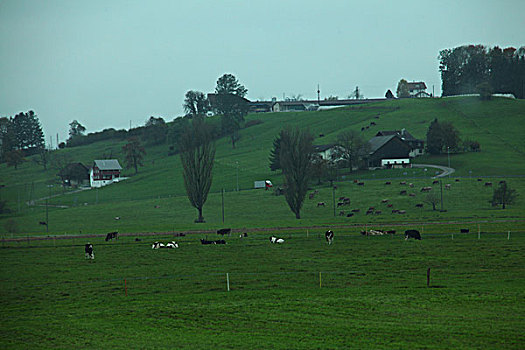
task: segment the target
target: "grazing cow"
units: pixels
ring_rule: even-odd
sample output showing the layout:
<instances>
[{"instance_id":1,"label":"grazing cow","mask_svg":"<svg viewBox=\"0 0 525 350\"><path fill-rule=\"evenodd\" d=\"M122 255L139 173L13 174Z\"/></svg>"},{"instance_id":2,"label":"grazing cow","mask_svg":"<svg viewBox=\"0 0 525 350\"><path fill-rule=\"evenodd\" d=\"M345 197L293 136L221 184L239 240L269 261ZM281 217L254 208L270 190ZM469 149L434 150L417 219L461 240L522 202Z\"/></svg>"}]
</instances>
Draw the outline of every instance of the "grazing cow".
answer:
<instances>
[{"instance_id":1,"label":"grazing cow","mask_svg":"<svg viewBox=\"0 0 525 350\"><path fill-rule=\"evenodd\" d=\"M392 209L392 214L397 213L399 213L399 210L397 209Z\"/></svg>"},{"instance_id":2,"label":"grazing cow","mask_svg":"<svg viewBox=\"0 0 525 350\"><path fill-rule=\"evenodd\" d=\"M376 124L376 123L372 121L371 123L370 121L370 126L375 126Z\"/></svg>"},{"instance_id":3,"label":"grazing cow","mask_svg":"<svg viewBox=\"0 0 525 350\"><path fill-rule=\"evenodd\" d=\"M423 206L423 204L421 203L419 203L415 205L415 207L420 208L424 207Z\"/></svg>"},{"instance_id":4,"label":"grazing cow","mask_svg":"<svg viewBox=\"0 0 525 350\"><path fill-rule=\"evenodd\" d=\"M416 196L415 193L410 193L409 196L411 197L415 197Z\"/></svg>"},{"instance_id":5,"label":"grazing cow","mask_svg":"<svg viewBox=\"0 0 525 350\"><path fill-rule=\"evenodd\" d=\"M387 229L386 234L392 234L392 235L396 233L396 230L388 230Z\"/></svg>"},{"instance_id":6,"label":"grazing cow","mask_svg":"<svg viewBox=\"0 0 525 350\"><path fill-rule=\"evenodd\" d=\"M332 244L334 238L334 234L332 230L329 230L325 232L325 236L326 240L330 246L331 243Z\"/></svg>"},{"instance_id":7,"label":"grazing cow","mask_svg":"<svg viewBox=\"0 0 525 350\"><path fill-rule=\"evenodd\" d=\"M366 184L363 182L358 182L358 186L363 186Z\"/></svg>"},{"instance_id":8,"label":"grazing cow","mask_svg":"<svg viewBox=\"0 0 525 350\"><path fill-rule=\"evenodd\" d=\"M343 206L346 204L343 202L338 202L337 205L337 207Z\"/></svg>"},{"instance_id":9,"label":"grazing cow","mask_svg":"<svg viewBox=\"0 0 525 350\"><path fill-rule=\"evenodd\" d=\"M318 135L320 136L318 137L324 137L324 134L322 133Z\"/></svg>"},{"instance_id":10,"label":"grazing cow","mask_svg":"<svg viewBox=\"0 0 525 350\"><path fill-rule=\"evenodd\" d=\"M380 203L386 203L390 200L386 199L384 199L380 201L382 202Z\"/></svg>"},{"instance_id":11,"label":"grazing cow","mask_svg":"<svg viewBox=\"0 0 525 350\"><path fill-rule=\"evenodd\" d=\"M201 244L206 245L212 244L216 244L216 242L215 241L211 241L204 239L200 239L201 243Z\"/></svg>"},{"instance_id":12,"label":"grazing cow","mask_svg":"<svg viewBox=\"0 0 525 350\"><path fill-rule=\"evenodd\" d=\"M354 213L356 213L360 212L360 209L358 208L350 210Z\"/></svg>"},{"instance_id":13,"label":"grazing cow","mask_svg":"<svg viewBox=\"0 0 525 350\"><path fill-rule=\"evenodd\" d=\"M217 234L224 236L226 234L230 235L231 233L231 228L225 228L217 230Z\"/></svg>"},{"instance_id":14,"label":"grazing cow","mask_svg":"<svg viewBox=\"0 0 525 350\"><path fill-rule=\"evenodd\" d=\"M450 190L451 188L451 184L446 184L445 187L445 189Z\"/></svg>"},{"instance_id":15,"label":"grazing cow","mask_svg":"<svg viewBox=\"0 0 525 350\"><path fill-rule=\"evenodd\" d=\"M385 185L391 185L391 183L392 182L389 181L385 182Z\"/></svg>"},{"instance_id":16,"label":"grazing cow","mask_svg":"<svg viewBox=\"0 0 525 350\"><path fill-rule=\"evenodd\" d=\"M374 210L367 210L366 215L373 214L374 214Z\"/></svg>"},{"instance_id":17,"label":"grazing cow","mask_svg":"<svg viewBox=\"0 0 525 350\"><path fill-rule=\"evenodd\" d=\"M139 238L135 238L136 243L137 242L140 242L142 240Z\"/></svg>"},{"instance_id":18,"label":"grazing cow","mask_svg":"<svg viewBox=\"0 0 525 350\"><path fill-rule=\"evenodd\" d=\"M431 183L434 184L439 184L439 181L437 180L435 180Z\"/></svg>"},{"instance_id":19,"label":"grazing cow","mask_svg":"<svg viewBox=\"0 0 525 350\"><path fill-rule=\"evenodd\" d=\"M408 240L408 238L413 238L417 240L421 240L421 236L418 230L406 230L405 233L405 240Z\"/></svg>"},{"instance_id":20,"label":"grazing cow","mask_svg":"<svg viewBox=\"0 0 525 350\"><path fill-rule=\"evenodd\" d=\"M271 243L280 244L284 243L284 239L279 238L272 236L269 238Z\"/></svg>"},{"instance_id":21,"label":"grazing cow","mask_svg":"<svg viewBox=\"0 0 525 350\"><path fill-rule=\"evenodd\" d=\"M392 208L393 206L393 204L387 204L388 209L389 208Z\"/></svg>"},{"instance_id":22,"label":"grazing cow","mask_svg":"<svg viewBox=\"0 0 525 350\"><path fill-rule=\"evenodd\" d=\"M224 240L217 240L213 243L218 244L226 244L226 241Z\"/></svg>"},{"instance_id":23,"label":"grazing cow","mask_svg":"<svg viewBox=\"0 0 525 350\"><path fill-rule=\"evenodd\" d=\"M345 216L347 217L351 217L354 216L354 213L349 213Z\"/></svg>"},{"instance_id":24,"label":"grazing cow","mask_svg":"<svg viewBox=\"0 0 525 350\"><path fill-rule=\"evenodd\" d=\"M398 214L406 214L406 210L398 210Z\"/></svg>"},{"instance_id":25,"label":"grazing cow","mask_svg":"<svg viewBox=\"0 0 525 350\"><path fill-rule=\"evenodd\" d=\"M375 215L379 215L383 212L380 210L376 210L375 213Z\"/></svg>"},{"instance_id":26,"label":"grazing cow","mask_svg":"<svg viewBox=\"0 0 525 350\"><path fill-rule=\"evenodd\" d=\"M317 205L317 207L321 207L320 206L324 207L325 206L325 202L318 202Z\"/></svg>"},{"instance_id":27,"label":"grazing cow","mask_svg":"<svg viewBox=\"0 0 525 350\"><path fill-rule=\"evenodd\" d=\"M363 127L362 126L361 131L364 131L365 129L365 127Z\"/></svg>"},{"instance_id":28,"label":"grazing cow","mask_svg":"<svg viewBox=\"0 0 525 350\"><path fill-rule=\"evenodd\" d=\"M344 199L343 197L343 203L345 203L345 205L348 204L350 204L350 198L345 197Z\"/></svg>"},{"instance_id":29,"label":"grazing cow","mask_svg":"<svg viewBox=\"0 0 525 350\"><path fill-rule=\"evenodd\" d=\"M116 230L115 232L111 232L107 234L105 240L106 242L115 238L116 239L118 239L118 233Z\"/></svg>"},{"instance_id":30,"label":"grazing cow","mask_svg":"<svg viewBox=\"0 0 525 350\"><path fill-rule=\"evenodd\" d=\"M166 248L174 249L179 247L177 242L173 241L171 242L170 242L166 244Z\"/></svg>"},{"instance_id":31,"label":"grazing cow","mask_svg":"<svg viewBox=\"0 0 525 350\"><path fill-rule=\"evenodd\" d=\"M400 195L406 195L407 193L407 191L406 190L402 190L401 192L400 190Z\"/></svg>"},{"instance_id":32,"label":"grazing cow","mask_svg":"<svg viewBox=\"0 0 525 350\"><path fill-rule=\"evenodd\" d=\"M487 182L486 181L485 186L488 187L492 186L492 182Z\"/></svg>"},{"instance_id":33,"label":"grazing cow","mask_svg":"<svg viewBox=\"0 0 525 350\"><path fill-rule=\"evenodd\" d=\"M406 185L407 184L406 181L402 181L401 183L400 181L400 185Z\"/></svg>"},{"instance_id":34,"label":"grazing cow","mask_svg":"<svg viewBox=\"0 0 525 350\"><path fill-rule=\"evenodd\" d=\"M468 229L461 228L460 231L460 233L469 233L469 229L467 228Z\"/></svg>"},{"instance_id":35,"label":"grazing cow","mask_svg":"<svg viewBox=\"0 0 525 350\"><path fill-rule=\"evenodd\" d=\"M501 180L500 182L499 180L499 184L502 184L507 182L505 180Z\"/></svg>"},{"instance_id":36,"label":"grazing cow","mask_svg":"<svg viewBox=\"0 0 525 350\"><path fill-rule=\"evenodd\" d=\"M89 243L88 242L85 246L85 258L87 259L91 259L93 260L94 258L93 245Z\"/></svg>"},{"instance_id":37,"label":"grazing cow","mask_svg":"<svg viewBox=\"0 0 525 350\"><path fill-rule=\"evenodd\" d=\"M414 184L412 183L410 183L407 185L411 188L415 187L414 186Z\"/></svg>"},{"instance_id":38,"label":"grazing cow","mask_svg":"<svg viewBox=\"0 0 525 350\"><path fill-rule=\"evenodd\" d=\"M339 214L339 216L344 216L345 214L345 212L344 211L340 211Z\"/></svg>"},{"instance_id":39,"label":"grazing cow","mask_svg":"<svg viewBox=\"0 0 525 350\"><path fill-rule=\"evenodd\" d=\"M480 178L478 178L477 181L480 182L483 180Z\"/></svg>"},{"instance_id":40,"label":"grazing cow","mask_svg":"<svg viewBox=\"0 0 525 350\"><path fill-rule=\"evenodd\" d=\"M42 225L47 225L47 223L43 221L40 221L39 224Z\"/></svg>"},{"instance_id":41,"label":"grazing cow","mask_svg":"<svg viewBox=\"0 0 525 350\"><path fill-rule=\"evenodd\" d=\"M120 220L120 218L121 217L117 216L113 218L116 220Z\"/></svg>"},{"instance_id":42,"label":"grazing cow","mask_svg":"<svg viewBox=\"0 0 525 350\"><path fill-rule=\"evenodd\" d=\"M315 195L315 193L310 193L309 195L309 199L314 199Z\"/></svg>"},{"instance_id":43,"label":"grazing cow","mask_svg":"<svg viewBox=\"0 0 525 350\"><path fill-rule=\"evenodd\" d=\"M154 207L155 209L160 208L160 205L155 205Z\"/></svg>"},{"instance_id":44,"label":"grazing cow","mask_svg":"<svg viewBox=\"0 0 525 350\"><path fill-rule=\"evenodd\" d=\"M428 186L424 187L422 187L421 190L421 192L428 192L432 190L432 187Z\"/></svg>"},{"instance_id":45,"label":"grazing cow","mask_svg":"<svg viewBox=\"0 0 525 350\"><path fill-rule=\"evenodd\" d=\"M248 235L246 232L239 235L240 238L247 237L248 237Z\"/></svg>"},{"instance_id":46,"label":"grazing cow","mask_svg":"<svg viewBox=\"0 0 525 350\"><path fill-rule=\"evenodd\" d=\"M343 196L338 198L339 201L342 201L346 198Z\"/></svg>"},{"instance_id":47,"label":"grazing cow","mask_svg":"<svg viewBox=\"0 0 525 350\"><path fill-rule=\"evenodd\" d=\"M460 182L460 179L456 178L455 180L456 182Z\"/></svg>"}]
</instances>

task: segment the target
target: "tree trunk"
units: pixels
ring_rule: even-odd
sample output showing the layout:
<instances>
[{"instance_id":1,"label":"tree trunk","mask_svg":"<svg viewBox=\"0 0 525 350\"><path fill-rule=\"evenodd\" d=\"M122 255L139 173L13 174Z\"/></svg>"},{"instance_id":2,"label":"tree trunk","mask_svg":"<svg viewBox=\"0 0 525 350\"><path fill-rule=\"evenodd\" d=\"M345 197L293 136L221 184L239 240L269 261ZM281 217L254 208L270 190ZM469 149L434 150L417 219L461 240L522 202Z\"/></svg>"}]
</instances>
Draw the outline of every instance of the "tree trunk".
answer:
<instances>
[{"instance_id":1,"label":"tree trunk","mask_svg":"<svg viewBox=\"0 0 525 350\"><path fill-rule=\"evenodd\" d=\"M296 215L296 219L300 219L300 212L299 211L295 213Z\"/></svg>"},{"instance_id":2,"label":"tree trunk","mask_svg":"<svg viewBox=\"0 0 525 350\"><path fill-rule=\"evenodd\" d=\"M503 201L502 205L502 209L505 209L505 202Z\"/></svg>"},{"instance_id":3,"label":"tree trunk","mask_svg":"<svg viewBox=\"0 0 525 350\"><path fill-rule=\"evenodd\" d=\"M198 218L196 222L199 223L203 223L204 221L204 219L202 213L202 208L197 208L199 213L198 216Z\"/></svg>"}]
</instances>

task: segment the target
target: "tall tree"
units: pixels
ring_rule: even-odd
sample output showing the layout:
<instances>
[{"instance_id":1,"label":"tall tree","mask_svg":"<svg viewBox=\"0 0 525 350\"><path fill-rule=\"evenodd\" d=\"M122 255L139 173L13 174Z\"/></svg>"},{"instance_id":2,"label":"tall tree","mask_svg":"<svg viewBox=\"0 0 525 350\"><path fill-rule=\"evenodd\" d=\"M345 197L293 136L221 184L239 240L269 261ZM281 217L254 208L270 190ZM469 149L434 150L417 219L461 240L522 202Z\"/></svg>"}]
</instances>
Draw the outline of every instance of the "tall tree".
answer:
<instances>
[{"instance_id":1,"label":"tall tree","mask_svg":"<svg viewBox=\"0 0 525 350\"><path fill-rule=\"evenodd\" d=\"M222 115L221 120L222 129L224 134L229 135L232 143L232 147L235 148L235 143L240 139L239 131L244 121L244 117L248 112L249 106L246 99L244 98L247 92L246 88L238 82L237 78L231 74L225 74L218 79L215 91L217 100L215 106L216 112Z\"/></svg>"},{"instance_id":2,"label":"tall tree","mask_svg":"<svg viewBox=\"0 0 525 350\"><path fill-rule=\"evenodd\" d=\"M358 166L360 160L368 155L370 148L368 143L359 133L354 130L351 130L340 133L337 137L337 145L340 146L336 148L336 152L334 154L335 157L345 160L351 172L354 167Z\"/></svg>"},{"instance_id":3,"label":"tall tree","mask_svg":"<svg viewBox=\"0 0 525 350\"><path fill-rule=\"evenodd\" d=\"M86 129L81 123L76 120L73 120L69 125L69 135L71 139L78 136L83 136L86 130Z\"/></svg>"},{"instance_id":4,"label":"tall tree","mask_svg":"<svg viewBox=\"0 0 525 350\"><path fill-rule=\"evenodd\" d=\"M183 107L187 117L201 116L205 116L210 109L210 104L204 93L197 91L190 90L186 93L184 102Z\"/></svg>"},{"instance_id":5,"label":"tall tree","mask_svg":"<svg viewBox=\"0 0 525 350\"><path fill-rule=\"evenodd\" d=\"M139 139L136 137L132 137L128 139L128 143L122 147L125 157L125 161L128 168L132 166L135 170L135 174L139 173L138 172L138 166L143 166L142 160L146 152L144 148L141 144Z\"/></svg>"},{"instance_id":6,"label":"tall tree","mask_svg":"<svg viewBox=\"0 0 525 350\"><path fill-rule=\"evenodd\" d=\"M180 138L179 144L181 161L183 169L183 177L187 195L191 205L198 210L198 218L194 221L200 223L204 222L203 211L203 207L206 201L212 182L212 171L214 163L215 149L210 128L205 122L203 118L194 118L191 125L185 131Z\"/></svg>"},{"instance_id":7,"label":"tall tree","mask_svg":"<svg viewBox=\"0 0 525 350\"><path fill-rule=\"evenodd\" d=\"M448 149L456 151L461 140L459 134L458 130L454 127L452 123L448 122L439 123L436 117L431 123L427 132L427 152L431 154L439 154Z\"/></svg>"},{"instance_id":8,"label":"tall tree","mask_svg":"<svg viewBox=\"0 0 525 350\"><path fill-rule=\"evenodd\" d=\"M15 146L17 149L29 151L27 154L35 153L44 148L44 135L39 121L35 113L31 110L26 113L21 112L12 119L12 124Z\"/></svg>"},{"instance_id":9,"label":"tall tree","mask_svg":"<svg viewBox=\"0 0 525 350\"><path fill-rule=\"evenodd\" d=\"M297 219L300 219L300 212L307 192L309 179L311 174L311 167L313 151L313 137L310 132L298 129L293 130L290 128L286 128L281 133L281 147L280 158L284 176L285 184L285 198L292 212L295 213Z\"/></svg>"},{"instance_id":10,"label":"tall tree","mask_svg":"<svg viewBox=\"0 0 525 350\"><path fill-rule=\"evenodd\" d=\"M281 148L280 144L281 140L281 133L274 139L273 143L273 147L270 153L269 159L270 163L270 167L271 171L275 171L281 169L280 158L280 154Z\"/></svg>"},{"instance_id":11,"label":"tall tree","mask_svg":"<svg viewBox=\"0 0 525 350\"><path fill-rule=\"evenodd\" d=\"M492 200L490 201L494 207L495 206L501 204L504 210L508 204L514 204L516 199L518 195L516 190L511 188L508 185L506 181L502 181L496 189L494 189Z\"/></svg>"},{"instance_id":12,"label":"tall tree","mask_svg":"<svg viewBox=\"0 0 525 350\"><path fill-rule=\"evenodd\" d=\"M408 87L408 83L405 79L401 79L398 83L396 94L398 98L405 98L410 97L409 89Z\"/></svg>"},{"instance_id":13,"label":"tall tree","mask_svg":"<svg viewBox=\"0 0 525 350\"><path fill-rule=\"evenodd\" d=\"M146 122L145 126L143 129L142 138L144 142L151 145L155 145L163 143L166 141L166 137L168 130L168 128L163 118L161 117L155 117L151 116Z\"/></svg>"},{"instance_id":14,"label":"tall tree","mask_svg":"<svg viewBox=\"0 0 525 350\"><path fill-rule=\"evenodd\" d=\"M394 96L390 89L385 93L385 98L389 99L393 99L394 97Z\"/></svg>"},{"instance_id":15,"label":"tall tree","mask_svg":"<svg viewBox=\"0 0 525 350\"><path fill-rule=\"evenodd\" d=\"M24 157L24 154L22 150L13 150L6 152L5 157L5 161L6 159L7 166L14 166L15 170L17 169L19 165L26 161Z\"/></svg>"}]
</instances>

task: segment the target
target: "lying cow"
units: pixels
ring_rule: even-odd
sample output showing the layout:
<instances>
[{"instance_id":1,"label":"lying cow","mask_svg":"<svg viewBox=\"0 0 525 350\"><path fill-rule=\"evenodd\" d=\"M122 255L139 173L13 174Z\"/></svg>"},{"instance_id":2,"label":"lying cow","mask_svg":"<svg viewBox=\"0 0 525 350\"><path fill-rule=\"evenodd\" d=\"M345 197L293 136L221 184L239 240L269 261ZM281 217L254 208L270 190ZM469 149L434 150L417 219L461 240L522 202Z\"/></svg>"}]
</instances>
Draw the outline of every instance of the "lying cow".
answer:
<instances>
[{"instance_id":1,"label":"lying cow","mask_svg":"<svg viewBox=\"0 0 525 350\"><path fill-rule=\"evenodd\" d=\"M158 242L154 242L152 245L152 249L158 249L163 248L166 246L162 243Z\"/></svg>"},{"instance_id":2,"label":"lying cow","mask_svg":"<svg viewBox=\"0 0 525 350\"><path fill-rule=\"evenodd\" d=\"M166 248L174 249L179 247L177 242L173 241L171 242L170 242L166 244Z\"/></svg>"},{"instance_id":3,"label":"lying cow","mask_svg":"<svg viewBox=\"0 0 525 350\"><path fill-rule=\"evenodd\" d=\"M206 245L212 244L216 244L215 241L211 241L204 239L199 240L201 241L201 244Z\"/></svg>"},{"instance_id":4,"label":"lying cow","mask_svg":"<svg viewBox=\"0 0 525 350\"><path fill-rule=\"evenodd\" d=\"M413 238L417 240L421 240L421 236L418 230L406 230L405 233L405 240L407 240L409 238Z\"/></svg>"},{"instance_id":5,"label":"lying cow","mask_svg":"<svg viewBox=\"0 0 525 350\"><path fill-rule=\"evenodd\" d=\"M460 233L469 233L469 229L468 228L464 229L466 228L461 228L460 231Z\"/></svg>"},{"instance_id":6,"label":"lying cow","mask_svg":"<svg viewBox=\"0 0 525 350\"><path fill-rule=\"evenodd\" d=\"M331 243L332 244L334 238L334 234L332 230L328 230L327 232L326 230L325 236L326 240L330 246Z\"/></svg>"},{"instance_id":7,"label":"lying cow","mask_svg":"<svg viewBox=\"0 0 525 350\"><path fill-rule=\"evenodd\" d=\"M94 258L93 245L89 243L88 242L85 246L85 258L87 259L91 259L93 260Z\"/></svg>"},{"instance_id":8,"label":"lying cow","mask_svg":"<svg viewBox=\"0 0 525 350\"><path fill-rule=\"evenodd\" d=\"M284 243L284 239L278 238L273 236L269 238L271 243L281 244Z\"/></svg>"},{"instance_id":9,"label":"lying cow","mask_svg":"<svg viewBox=\"0 0 525 350\"><path fill-rule=\"evenodd\" d=\"M217 240L213 242L216 244L226 244L226 241L224 240Z\"/></svg>"},{"instance_id":10,"label":"lying cow","mask_svg":"<svg viewBox=\"0 0 525 350\"><path fill-rule=\"evenodd\" d=\"M118 232L114 231L116 232L111 232L107 234L105 240L106 242L113 239L113 238L118 239Z\"/></svg>"}]
</instances>

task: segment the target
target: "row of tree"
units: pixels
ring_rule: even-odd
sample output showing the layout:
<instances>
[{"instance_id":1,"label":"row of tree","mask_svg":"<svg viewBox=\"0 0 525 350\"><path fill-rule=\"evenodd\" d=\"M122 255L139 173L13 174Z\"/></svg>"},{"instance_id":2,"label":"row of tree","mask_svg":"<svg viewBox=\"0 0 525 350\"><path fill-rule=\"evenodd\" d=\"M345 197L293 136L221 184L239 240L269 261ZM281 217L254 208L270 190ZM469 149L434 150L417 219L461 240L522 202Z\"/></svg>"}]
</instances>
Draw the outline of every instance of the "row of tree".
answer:
<instances>
[{"instance_id":1,"label":"row of tree","mask_svg":"<svg viewBox=\"0 0 525 350\"><path fill-rule=\"evenodd\" d=\"M518 49L511 47L503 49L497 46L490 48L480 45L466 45L440 51L439 57L440 63L439 69L441 73L442 83L442 96L477 93L510 93L519 98L525 98L525 46Z\"/></svg>"}]
</instances>

